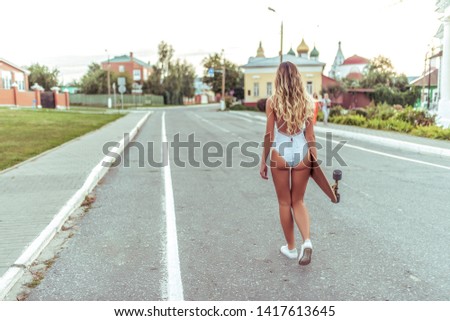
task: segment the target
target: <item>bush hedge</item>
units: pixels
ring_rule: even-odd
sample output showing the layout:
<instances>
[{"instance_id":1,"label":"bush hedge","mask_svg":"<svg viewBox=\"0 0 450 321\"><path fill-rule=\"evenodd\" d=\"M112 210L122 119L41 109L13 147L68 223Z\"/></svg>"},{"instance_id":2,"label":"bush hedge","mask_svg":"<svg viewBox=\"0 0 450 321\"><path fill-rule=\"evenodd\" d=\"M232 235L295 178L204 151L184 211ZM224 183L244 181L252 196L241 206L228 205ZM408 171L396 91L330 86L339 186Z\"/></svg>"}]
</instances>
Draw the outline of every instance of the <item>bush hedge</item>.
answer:
<instances>
[{"instance_id":1,"label":"bush hedge","mask_svg":"<svg viewBox=\"0 0 450 321\"><path fill-rule=\"evenodd\" d=\"M257 101L257 107L260 111L265 112L266 104L267 99L261 99Z\"/></svg>"},{"instance_id":2,"label":"bush hedge","mask_svg":"<svg viewBox=\"0 0 450 321\"><path fill-rule=\"evenodd\" d=\"M376 105L372 105L365 108L358 108L350 110L346 114L344 110L340 110L340 113L336 112L334 117L330 117L329 122L338 124L347 125L358 126L372 129L387 130L410 134L416 136L437 139L450 140L450 128L446 129L436 126L436 116L429 114L426 110L416 109L409 107L403 108L398 105L392 106L385 104ZM318 117L319 121L324 117Z\"/></svg>"}]
</instances>

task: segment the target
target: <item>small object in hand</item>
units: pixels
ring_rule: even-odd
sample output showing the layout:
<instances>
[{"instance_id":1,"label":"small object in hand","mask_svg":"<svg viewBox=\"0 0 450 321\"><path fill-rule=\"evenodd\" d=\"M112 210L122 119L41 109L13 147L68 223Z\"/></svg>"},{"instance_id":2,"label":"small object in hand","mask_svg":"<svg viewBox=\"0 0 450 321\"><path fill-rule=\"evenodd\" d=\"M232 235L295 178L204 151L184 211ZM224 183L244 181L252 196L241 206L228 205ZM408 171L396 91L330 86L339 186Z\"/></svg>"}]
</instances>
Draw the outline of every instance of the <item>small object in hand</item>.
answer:
<instances>
[{"instance_id":1,"label":"small object in hand","mask_svg":"<svg viewBox=\"0 0 450 321\"><path fill-rule=\"evenodd\" d=\"M338 192L338 180L339 182L342 178L342 171L340 170L334 170L333 173L333 179L335 180L335 184L332 187L334 191L336 196L337 202L338 204L340 201L340 195Z\"/></svg>"}]
</instances>

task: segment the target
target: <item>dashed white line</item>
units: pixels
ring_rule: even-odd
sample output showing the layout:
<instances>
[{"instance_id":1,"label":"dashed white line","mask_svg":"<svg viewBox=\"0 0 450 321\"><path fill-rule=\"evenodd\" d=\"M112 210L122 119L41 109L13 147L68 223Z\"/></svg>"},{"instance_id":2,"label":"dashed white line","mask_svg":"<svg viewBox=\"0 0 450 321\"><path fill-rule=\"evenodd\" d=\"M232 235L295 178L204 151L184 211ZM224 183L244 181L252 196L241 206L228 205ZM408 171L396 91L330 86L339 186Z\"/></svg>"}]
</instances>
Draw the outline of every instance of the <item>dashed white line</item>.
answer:
<instances>
[{"instance_id":1,"label":"dashed white line","mask_svg":"<svg viewBox=\"0 0 450 321\"><path fill-rule=\"evenodd\" d=\"M424 165L443 169L450 170L450 167L433 163L418 160L410 158L395 155L387 153L377 151L369 149L346 143L343 147L347 147L379 155L392 158ZM316 138L327 141L326 140L326 138L321 137L316 134ZM256 123L263 124L261 119L261 121L257 121ZM250 116L248 116L252 118L254 117Z\"/></svg>"},{"instance_id":2,"label":"dashed white line","mask_svg":"<svg viewBox=\"0 0 450 321\"><path fill-rule=\"evenodd\" d=\"M163 167L164 180L165 184L165 198L166 230L166 236L167 240L166 247L166 254L168 276L167 285L167 296L169 301L180 301L184 300L179 257L177 235L176 219L174 202L173 189L171 175L169 153L169 149L167 149L167 165ZM162 113L162 142L168 142L166 133L165 118L165 112Z\"/></svg>"}]
</instances>

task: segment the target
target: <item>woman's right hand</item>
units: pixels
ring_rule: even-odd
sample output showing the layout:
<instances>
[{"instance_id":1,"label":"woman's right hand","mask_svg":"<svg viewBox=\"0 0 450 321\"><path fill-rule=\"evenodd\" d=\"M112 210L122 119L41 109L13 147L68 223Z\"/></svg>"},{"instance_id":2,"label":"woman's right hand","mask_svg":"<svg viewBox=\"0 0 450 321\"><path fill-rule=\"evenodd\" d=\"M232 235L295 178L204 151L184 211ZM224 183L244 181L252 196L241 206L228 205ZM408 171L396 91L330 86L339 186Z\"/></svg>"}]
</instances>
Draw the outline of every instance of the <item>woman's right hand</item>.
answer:
<instances>
[{"instance_id":1,"label":"woman's right hand","mask_svg":"<svg viewBox=\"0 0 450 321\"><path fill-rule=\"evenodd\" d=\"M260 171L260 175L262 178L267 180L268 178L268 168L267 164L263 161L262 163L261 161Z\"/></svg>"}]
</instances>

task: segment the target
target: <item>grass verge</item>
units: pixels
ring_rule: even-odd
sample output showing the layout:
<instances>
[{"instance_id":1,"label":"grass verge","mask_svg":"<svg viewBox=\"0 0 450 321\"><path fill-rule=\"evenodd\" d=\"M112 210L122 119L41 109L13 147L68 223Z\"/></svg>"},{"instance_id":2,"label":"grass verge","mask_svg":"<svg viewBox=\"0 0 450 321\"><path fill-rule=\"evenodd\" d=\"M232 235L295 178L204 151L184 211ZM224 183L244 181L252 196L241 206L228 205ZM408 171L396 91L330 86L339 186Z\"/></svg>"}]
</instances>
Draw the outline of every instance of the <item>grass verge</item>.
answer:
<instances>
[{"instance_id":1,"label":"grass verge","mask_svg":"<svg viewBox=\"0 0 450 321\"><path fill-rule=\"evenodd\" d=\"M88 114L72 112L65 112L49 110L18 110L0 109L0 170L5 169L48 150L100 127L123 116L123 114Z\"/></svg>"}]
</instances>

